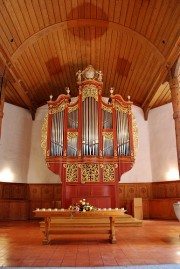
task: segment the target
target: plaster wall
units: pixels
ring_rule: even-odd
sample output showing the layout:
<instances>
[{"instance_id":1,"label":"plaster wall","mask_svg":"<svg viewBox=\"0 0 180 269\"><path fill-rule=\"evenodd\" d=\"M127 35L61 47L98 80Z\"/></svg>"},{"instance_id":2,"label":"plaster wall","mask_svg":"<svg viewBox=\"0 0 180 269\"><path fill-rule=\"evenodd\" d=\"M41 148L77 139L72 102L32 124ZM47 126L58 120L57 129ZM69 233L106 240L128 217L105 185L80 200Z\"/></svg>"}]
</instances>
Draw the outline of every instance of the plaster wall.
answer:
<instances>
[{"instance_id":1,"label":"plaster wall","mask_svg":"<svg viewBox=\"0 0 180 269\"><path fill-rule=\"evenodd\" d=\"M48 111L47 105L46 105L37 109L36 114L35 121L33 121L32 126L31 148L30 152L29 167L27 183L57 183L61 182L59 176L55 174L48 169L46 165L45 158L43 154L43 151L41 147L42 126L44 121L44 118Z\"/></svg>"},{"instance_id":2,"label":"plaster wall","mask_svg":"<svg viewBox=\"0 0 180 269\"><path fill-rule=\"evenodd\" d=\"M30 113L26 110L10 104L5 103L4 108L4 114L2 124L2 128L0 144L0 182L12 182L27 183L27 177L29 166L29 162L31 139L32 121Z\"/></svg>"},{"instance_id":3,"label":"plaster wall","mask_svg":"<svg viewBox=\"0 0 180 269\"><path fill-rule=\"evenodd\" d=\"M4 182L4 181L24 183L59 183L60 181L59 176L54 174L47 168L41 146L41 131L44 117L47 112L47 107L46 105L37 109L35 121L32 121L30 113L26 110L6 103L5 104L1 139L0 142L0 181ZM133 105L132 110L137 122L138 132L138 146L135 163L132 169L123 175L120 182L123 183L161 181L170 180L168 173L171 169L175 169L177 171L178 166L177 161L174 121L172 117L173 113L171 104L150 110L148 121L145 121L142 109Z\"/></svg>"},{"instance_id":4,"label":"plaster wall","mask_svg":"<svg viewBox=\"0 0 180 269\"><path fill-rule=\"evenodd\" d=\"M168 104L163 106L150 110L148 119L149 127L149 138L151 147L150 148L151 159L152 173L152 181L160 181L177 180L179 179L177 155L176 144L175 125L173 117L173 111L172 104Z\"/></svg>"},{"instance_id":5,"label":"plaster wall","mask_svg":"<svg viewBox=\"0 0 180 269\"><path fill-rule=\"evenodd\" d=\"M144 120L144 114L141 108L137 107L138 106L133 106L132 108L132 112L135 117L137 123L138 135L138 145L136 154L135 163L131 170L122 175L120 182L122 183L141 182L152 182L151 160L150 153L149 131L149 127L148 123L149 122Z\"/></svg>"}]
</instances>

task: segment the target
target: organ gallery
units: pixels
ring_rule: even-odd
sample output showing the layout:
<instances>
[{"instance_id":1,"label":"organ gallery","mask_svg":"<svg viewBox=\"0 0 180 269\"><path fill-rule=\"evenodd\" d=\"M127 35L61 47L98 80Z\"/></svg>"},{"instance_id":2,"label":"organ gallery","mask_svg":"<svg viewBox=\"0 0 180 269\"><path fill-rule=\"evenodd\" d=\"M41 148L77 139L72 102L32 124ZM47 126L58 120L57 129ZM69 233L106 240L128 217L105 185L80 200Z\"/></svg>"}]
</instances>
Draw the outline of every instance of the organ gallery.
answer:
<instances>
[{"instance_id":1,"label":"organ gallery","mask_svg":"<svg viewBox=\"0 0 180 269\"><path fill-rule=\"evenodd\" d=\"M120 181L122 174L130 170L135 162L135 150L137 142L137 133L136 122L131 110L132 104L129 97L126 102L120 95L114 94L114 89L111 87L109 97L103 97L103 75L101 71L96 71L90 64L85 70L76 72L78 89L79 93L77 97L71 97L69 88L66 88L66 94L59 95L57 99L48 101L48 113L44 120L42 132L42 146L45 156L45 160L49 169L54 173L59 175L62 185L62 207L67 208L72 204L78 201L82 198L86 198L91 203L100 208L113 208L118 207L118 182Z\"/></svg>"}]
</instances>

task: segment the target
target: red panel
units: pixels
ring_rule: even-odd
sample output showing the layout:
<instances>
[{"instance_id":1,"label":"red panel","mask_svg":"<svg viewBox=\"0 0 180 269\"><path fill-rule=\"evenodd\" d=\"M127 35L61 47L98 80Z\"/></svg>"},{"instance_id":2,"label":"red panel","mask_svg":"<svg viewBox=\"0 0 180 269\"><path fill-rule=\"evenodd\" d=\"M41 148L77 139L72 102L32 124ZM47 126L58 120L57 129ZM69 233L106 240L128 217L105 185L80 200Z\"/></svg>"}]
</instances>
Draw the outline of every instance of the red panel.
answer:
<instances>
[{"instance_id":1,"label":"red panel","mask_svg":"<svg viewBox=\"0 0 180 269\"><path fill-rule=\"evenodd\" d=\"M78 196L86 197L91 195L91 187L86 184L82 186L81 184L78 188Z\"/></svg>"},{"instance_id":2,"label":"red panel","mask_svg":"<svg viewBox=\"0 0 180 269\"><path fill-rule=\"evenodd\" d=\"M86 198L86 201L90 203L90 205L92 205L98 208L110 208L111 206L111 197L109 196L110 197L106 196L108 197L90 197ZM74 204L78 202L83 198L81 197L75 197L73 198L72 199L72 204Z\"/></svg>"},{"instance_id":3,"label":"red panel","mask_svg":"<svg viewBox=\"0 0 180 269\"><path fill-rule=\"evenodd\" d=\"M92 195L95 196L109 196L113 193L114 187L115 186L110 185L106 186L102 185L98 186L92 186Z\"/></svg>"}]
</instances>

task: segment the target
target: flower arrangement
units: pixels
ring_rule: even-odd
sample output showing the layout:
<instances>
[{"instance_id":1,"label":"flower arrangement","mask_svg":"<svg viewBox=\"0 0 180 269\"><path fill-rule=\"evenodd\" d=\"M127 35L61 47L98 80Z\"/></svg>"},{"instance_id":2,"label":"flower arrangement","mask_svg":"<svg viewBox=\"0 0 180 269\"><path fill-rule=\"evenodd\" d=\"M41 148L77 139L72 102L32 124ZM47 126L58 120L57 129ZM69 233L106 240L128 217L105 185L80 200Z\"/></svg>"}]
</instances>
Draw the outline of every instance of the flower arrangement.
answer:
<instances>
[{"instance_id":1,"label":"flower arrangement","mask_svg":"<svg viewBox=\"0 0 180 269\"><path fill-rule=\"evenodd\" d=\"M71 211L76 212L83 211L81 212L91 211L95 211L96 209L97 208L91 205L87 202L86 203L86 199L83 199L81 200L77 203L75 205L71 205L69 208L69 210L73 210Z\"/></svg>"}]
</instances>

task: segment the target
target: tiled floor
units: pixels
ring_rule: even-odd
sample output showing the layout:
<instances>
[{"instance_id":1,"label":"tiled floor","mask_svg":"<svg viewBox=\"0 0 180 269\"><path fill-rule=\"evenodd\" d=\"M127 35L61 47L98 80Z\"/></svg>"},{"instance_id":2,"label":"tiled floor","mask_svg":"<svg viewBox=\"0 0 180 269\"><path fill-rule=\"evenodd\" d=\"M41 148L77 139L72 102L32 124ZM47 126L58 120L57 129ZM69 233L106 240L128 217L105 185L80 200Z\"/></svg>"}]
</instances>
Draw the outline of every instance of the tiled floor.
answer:
<instances>
[{"instance_id":1,"label":"tiled floor","mask_svg":"<svg viewBox=\"0 0 180 269\"><path fill-rule=\"evenodd\" d=\"M176 221L153 221L145 220L142 227L122 227L116 228L117 240L117 244L110 244L106 235L86 235L60 236L54 235L51 245L42 245L43 236L39 228L39 223L35 221L0 222L0 266L27 267L64 267L69 266L84 267L93 266L91 267L104 266L134 265L173 264L180 264L180 222Z\"/></svg>"}]
</instances>

